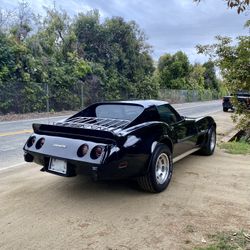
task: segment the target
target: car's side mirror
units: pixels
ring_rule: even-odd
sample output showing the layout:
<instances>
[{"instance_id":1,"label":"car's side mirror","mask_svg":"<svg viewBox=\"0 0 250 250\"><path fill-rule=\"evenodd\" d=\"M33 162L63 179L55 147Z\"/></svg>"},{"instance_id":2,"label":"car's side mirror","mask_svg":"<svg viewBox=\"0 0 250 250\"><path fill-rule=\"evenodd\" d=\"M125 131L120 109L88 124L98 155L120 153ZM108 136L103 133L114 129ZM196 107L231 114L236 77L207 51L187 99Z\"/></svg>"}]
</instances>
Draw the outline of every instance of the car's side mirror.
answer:
<instances>
[{"instance_id":1,"label":"car's side mirror","mask_svg":"<svg viewBox=\"0 0 250 250\"><path fill-rule=\"evenodd\" d=\"M181 120L185 120L185 116L180 116Z\"/></svg>"}]
</instances>

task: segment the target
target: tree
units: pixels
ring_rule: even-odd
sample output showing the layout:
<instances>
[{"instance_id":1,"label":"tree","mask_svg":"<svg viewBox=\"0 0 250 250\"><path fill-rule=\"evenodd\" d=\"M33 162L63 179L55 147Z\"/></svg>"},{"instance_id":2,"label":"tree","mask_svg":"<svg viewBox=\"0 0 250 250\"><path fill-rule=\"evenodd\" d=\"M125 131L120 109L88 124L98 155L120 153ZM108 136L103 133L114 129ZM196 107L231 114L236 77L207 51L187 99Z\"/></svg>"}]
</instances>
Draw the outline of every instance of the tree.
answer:
<instances>
[{"instance_id":1,"label":"tree","mask_svg":"<svg viewBox=\"0 0 250 250\"><path fill-rule=\"evenodd\" d=\"M77 109L80 105L80 101L81 85L84 80L86 75L91 72L91 68L88 62L82 58L79 57L77 51L77 40L72 28L70 18L65 11L59 11L54 8L52 9L46 9L47 13L43 21L43 25L35 35L29 41L29 46L32 50L32 54L37 56L37 65L39 65L39 72L36 73L37 79L48 84L50 91L50 100L51 104L55 110L68 109Z\"/></svg>"},{"instance_id":2,"label":"tree","mask_svg":"<svg viewBox=\"0 0 250 250\"><path fill-rule=\"evenodd\" d=\"M235 8L237 9L237 13L239 14L245 11L245 9L246 11L249 5L250 1L250 0L224 0L227 4L227 6L231 8ZM200 0L195 0L193 1L199 3L202 1Z\"/></svg>"},{"instance_id":3,"label":"tree","mask_svg":"<svg viewBox=\"0 0 250 250\"><path fill-rule=\"evenodd\" d=\"M97 70L93 69L93 74L96 74L100 81L100 98L111 99L125 99L137 96L137 85L147 77L152 75L154 70L153 63L150 53L150 48L146 42L146 37L135 22L127 22L121 17L108 18L102 23L101 23L98 11L94 10L86 13L87 14L80 13L75 19L73 24L75 33L77 38L78 52L80 56L95 64L92 65L97 66Z\"/></svg>"},{"instance_id":4,"label":"tree","mask_svg":"<svg viewBox=\"0 0 250 250\"><path fill-rule=\"evenodd\" d=\"M189 88L195 90L201 91L204 90L205 86L205 83L204 74L206 70L207 69L203 66L199 64L194 64L196 65L192 66L191 67L190 73L188 79Z\"/></svg>"},{"instance_id":5,"label":"tree","mask_svg":"<svg viewBox=\"0 0 250 250\"><path fill-rule=\"evenodd\" d=\"M13 16L14 15L14 11L6 10L5 10L1 8L0 9L0 32L2 32L2 33L9 27L9 23Z\"/></svg>"},{"instance_id":6,"label":"tree","mask_svg":"<svg viewBox=\"0 0 250 250\"><path fill-rule=\"evenodd\" d=\"M216 72L214 63L210 60L210 61L204 63L203 66L205 68L204 75L204 88L207 89L212 89L219 90L219 84L218 80L216 76Z\"/></svg>"},{"instance_id":7,"label":"tree","mask_svg":"<svg viewBox=\"0 0 250 250\"><path fill-rule=\"evenodd\" d=\"M38 28L31 34L29 29L24 30L24 27L32 26L33 16L29 11L28 5L22 4L14 19L14 24L7 30L0 34L0 82L1 92L0 113L13 112L19 113L45 110L46 99L50 98L51 107L55 110L70 109L75 109L80 107L81 86L87 74L91 72L91 68L88 62L77 55L77 43L75 35L72 31L70 19L65 12L54 9L46 9L47 14L40 23L39 30ZM45 88L46 83L49 87L49 95L48 97Z\"/></svg>"},{"instance_id":8,"label":"tree","mask_svg":"<svg viewBox=\"0 0 250 250\"><path fill-rule=\"evenodd\" d=\"M16 12L16 14L13 18L13 24L10 28L8 34L6 31L1 34L0 45L1 54L2 56L0 66L0 75L1 93L2 93L0 106L3 113L7 112L23 112L34 111L41 106L42 98L38 98L41 91L39 86L33 84L31 75L32 63L32 57L29 52L26 42L26 40L30 33L32 20L32 13L27 4L23 2L21 2Z\"/></svg>"},{"instance_id":9,"label":"tree","mask_svg":"<svg viewBox=\"0 0 250 250\"><path fill-rule=\"evenodd\" d=\"M51 109L56 110L79 108L81 103L80 97L84 96L86 105L97 100L110 99L145 98L155 96L158 90L158 85L151 79L154 71L153 61L150 55L150 48L146 41L146 37L134 21L127 22L121 17L108 18L101 22L98 11L94 10L86 13L80 13L72 19L63 11L54 8L45 8L46 14L37 18L31 11L28 4L21 2L18 10L14 12L11 22L6 25L6 18L7 12L0 11L0 86L1 90L0 97L0 113L15 112L19 113L37 111L44 111L46 102L49 99ZM46 90L48 86L49 96Z\"/></svg>"},{"instance_id":10,"label":"tree","mask_svg":"<svg viewBox=\"0 0 250 250\"><path fill-rule=\"evenodd\" d=\"M34 19L34 15L32 11L27 2L21 1L23 2L19 2L19 6L18 7L17 12L14 19L14 26L13 24L10 31L15 38L18 42L23 41L24 41L32 29L33 19Z\"/></svg>"},{"instance_id":11,"label":"tree","mask_svg":"<svg viewBox=\"0 0 250 250\"><path fill-rule=\"evenodd\" d=\"M166 54L160 57L158 64L158 68L157 68L161 87L173 89L183 89L187 88L188 85L187 80L189 73L190 68L190 64L187 56L184 52L180 51L179 51L174 54L175 55Z\"/></svg>"},{"instance_id":12,"label":"tree","mask_svg":"<svg viewBox=\"0 0 250 250\"><path fill-rule=\"evenodd\" d=\"M250 92L250 76L249 72L250 58L250 36L241 36L236 39L236 45L231 38L218 36L216 38L217 42L211 45L197 45L198 53L203 53L210 56L210 58L214 60L217 66L220 68L221 74L225 82L228 89L231 93L235 93L239 90L244 90ZM234 116L234 120L238 120L238 124L241 128L250 130L249 128L250 114L249 110L244 106L240 104L235 97L236 115Z\"/></svg>"}]
</instances>

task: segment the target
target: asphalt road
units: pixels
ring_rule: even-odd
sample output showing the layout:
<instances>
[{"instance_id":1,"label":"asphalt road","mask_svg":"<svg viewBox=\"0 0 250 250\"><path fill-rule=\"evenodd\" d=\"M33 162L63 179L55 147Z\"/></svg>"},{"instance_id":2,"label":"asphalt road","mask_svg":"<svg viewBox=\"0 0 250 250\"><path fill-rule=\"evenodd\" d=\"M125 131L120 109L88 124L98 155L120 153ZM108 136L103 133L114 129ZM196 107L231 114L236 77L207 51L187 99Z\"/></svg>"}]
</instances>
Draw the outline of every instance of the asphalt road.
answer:
<instances>
[{"instance_id":1,"label":"asphalt road","mask_svg":"<svg viewBox=\"0 0 250 250\"><path fill-rule=\"evenodd\" d=\"M32 131L32 123L46 123L51 124L56 121L66 118L64 115L60 117L36 119L6 122L0 122L0 169L12 167L23 163L23 152L22 148L27 139ZM175 104L173 105L180 114L184 116L196 117L198 116L209 115L222 110L220 99L215 101L197 102L181 104Z\"/></svg>"}]
</instances>

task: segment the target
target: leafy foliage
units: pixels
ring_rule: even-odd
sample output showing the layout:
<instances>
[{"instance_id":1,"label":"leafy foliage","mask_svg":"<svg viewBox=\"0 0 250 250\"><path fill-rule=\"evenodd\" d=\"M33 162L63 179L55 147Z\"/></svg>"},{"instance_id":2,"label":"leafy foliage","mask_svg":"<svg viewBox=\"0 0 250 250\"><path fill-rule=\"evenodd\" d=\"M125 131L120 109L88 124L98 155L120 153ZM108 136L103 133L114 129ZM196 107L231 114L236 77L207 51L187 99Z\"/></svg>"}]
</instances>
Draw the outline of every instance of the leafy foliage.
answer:
<instances>
[{"instance_id":1,"label":"leafy foliage","mask_svg":"<svg viewBox=\"0 0 250 250\"><path fill-rule=\"evenodd\" d=\"M235 93L241 90L245 91L250 92L250 76L249 72L250 66L250 36L242 36L237 38L237 43L235 44L232 43L232 38L227 37L216 36L217 43L210 45L204 45L206 46L198 45L197 48L199 53L203 53L209 55L215 62L221 70L221 74L230 93ZM237 120L240 127L244 129L246 128L249 129L250 113L246 106L241 105L241 103L237 101L237 98L235 98L234 103L236 107L236 113L233 117L235 121Z\"/></svg>"},{"instance_id":2,"label":"leafy foliage","mask_svg":"<svg viewBox=\"0 0 250 250\"><path fill-rule=\"evenodd\" d=\"M156 93L158 85L150 80L154 70L153 61L150 55L150 47L147 45L145 35L134 22L126 22L121 16L108 19L101 23L98 11L94 10L86 13L80 13L72 20L65 11L59 11L54 8L46 8L46 17L38 18L33 14L26 3L21 2L18 10L13 17L14 22L6 29L0 28L0 84L1 90L0 113L15 112L19 113L44 110L46 101L49 97L50 106L55 110L79 108L82 96L85 104L102 99L121 99L133 97L141 98L151 96L152 88ZM49 93L45 92L48 85ZM137 91L143 87L143 91ZM30 27L34 27L33 32ZM146 88L145 83L149 84Z\"/></svg>"},{"instance_id":3,"label":"leafy foliage","mask_svg":"<svg viewBox=\"0 0 250 250\"><path fill-rule=\"evenodd\" d=\"M183 51L179 51L173 55L169 54L166 54L160 57L158 64L157 71L157 76L161 87L171 89L193 89L197 90L201 92L206 89L212 89L219 90L220 86L216 76L215 67L214 63L210 61L203 64L204 65L197 64L191 65L186 54Z\"/></svg>"},{"instance_id":4,"label":"leafy foliage","mask_svg":"<svg viewBox=\"0 0 250 250\"><path fill-rule=\"evenodd\" d=\"M248 6L249 6L250 0L223 0L228 4L226 5L230 8L235 8L237 9L237 13L239 14L247 10ZM202 1L200 0L194 0L194 2L198 2L198 3Z\"/></svg>"},{"instance_id":5,"label":"leafy foliage","mask_svg":"<svg viewBox=\"0 0 250 250\"><path fill-rule=\"evenodd\" d=\"M187 56L184 52L180 51L179 51L173 55L167 54L164 55L160 57L158 64L158 70L160 85L165 88L169 88L182 89L186 87L187 83L187 79L190 69L190 64Z\"/></svg>"},{"instance_id":6,"label":"leafy foliage","mask_svg":"<svg viewBox=\"0 0 250 250\"><path fill-rule=\"evenodd\" d=\"M195 65L191 67L190 72L188 79L188 84L189 82L190 89L194 89L202 91L205 87L205 75L206 68L199 64L195 64Z\"/></svg>"},{"instance_id":7,"label":"leafy foliage","mask_svg":"<svg viewBox=\"0 0 250 250\"><path fill-rule=\"evenodd\" d=\"M79 14L72 18L64 11L53 8L45 8L46 13L44 17L34 15L26 2L20 2L18 10L11 12L0 12L0 115L10 112L21 113L46 110L46 102L55 111L75 109L96 101L138 98L157 98L160 88L183 89L198 89L202 93L204 89L217 89L215 82L216 77L213 65L191 65L186 54L179 50L174 55L166 54L161 57L156 71L151 54L151 47L147 44L147 40L145 35L134 21L126 21L121 17L112 17L101 21L98 9Z\"/></svg>"},{"instance_id":8,"label":"leafy foliage","mask_svg":"<svg viewBox=\"0 0 250 250\"><path fill-rule=\"evenodd\" d=\"M219 90L219 82L216 76L215 65L211 60L203 64L204 69L205 67L204 78L204 85L205 89L212 89Z\"/></svg>"},{"instance_id":9,"label":"leafy foliage","mask_svg":"<svg viewBox=\"0 0 250 250\"><path fill-rule=\"evenodd\" d=\"M234 141L230 142L227 142L220 145L220 148L222 148L226 150L226 152L233 154L242 154L247 155L245 154L250 154L250 144L245 141Z\"/></svg>"}]
</instances>

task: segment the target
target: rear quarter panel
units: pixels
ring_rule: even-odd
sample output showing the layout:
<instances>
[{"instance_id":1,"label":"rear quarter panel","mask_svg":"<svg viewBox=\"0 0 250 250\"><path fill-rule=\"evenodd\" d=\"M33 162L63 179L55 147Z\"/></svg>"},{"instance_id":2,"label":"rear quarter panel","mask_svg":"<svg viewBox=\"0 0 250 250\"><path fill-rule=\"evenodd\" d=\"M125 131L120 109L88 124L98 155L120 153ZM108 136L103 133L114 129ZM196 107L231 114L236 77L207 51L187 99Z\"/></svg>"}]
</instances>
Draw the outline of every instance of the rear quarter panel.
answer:
<instances>
[{"instance_id":1,"label":"rear quarter panel","mask_svg":"<svg viewBox=\"0 0 250 250\"><path fill-rule=\"evenodd\" d=\"M122 161L127 161L131 167L131 171L135 171L139 176L147 171L153 150L157 143L167 139L171 140L171 131L166 123L158 122L146 122L135 126L123 131L122 135L124 139L119 146L119 150L117 153L117 157Z\"/></svg>"},{"instance_id":2,"label":"rear quarter panel","mask_svg":"<svg viewBox=\"0 0 250 250\"><path fill-rule=\"evenodd\" d=\"M214 126L216 130L216 124L214 120L211 116L205 116L207 117L197 118L195 120L195 125L197 129L198 136L197 141L197 145L204 145L202 144L206 143L207 137L208 136L206 136L209 129L213 126Z\"/></svg>"}]
</instances>

